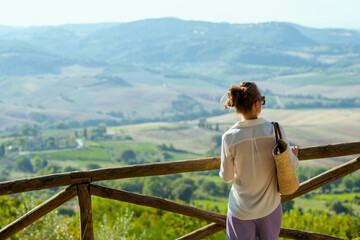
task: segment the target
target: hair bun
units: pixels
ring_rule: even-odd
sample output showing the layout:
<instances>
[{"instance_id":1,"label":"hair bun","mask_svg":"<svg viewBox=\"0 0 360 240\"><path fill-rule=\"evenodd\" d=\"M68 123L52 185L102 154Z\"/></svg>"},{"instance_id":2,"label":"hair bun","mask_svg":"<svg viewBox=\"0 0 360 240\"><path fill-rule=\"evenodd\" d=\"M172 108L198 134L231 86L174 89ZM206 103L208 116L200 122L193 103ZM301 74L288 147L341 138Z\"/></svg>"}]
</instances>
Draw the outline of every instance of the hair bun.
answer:
<instances>
[{"instance_id":1,"label":"hair bun","mask_svg":"<svg viewBox=\"0 0 360 240\"><path fill-rule=\"evenodd\" d=\"M228 99L226 103L225 104L225 108L228 109L230 109L227 107L235 107L241 98L242 96L242 90L244 90L240 87L235 85L231 87L230 87L227 92Z\"/></svg>"},{"instance_id":2,"label":"hair bun","mask_svg":"<svg viewBox=\"0 0 360 240\"><path fill-rule=\"evenodd\" d=\"M261 95L255 83L253 82L244 82L239 85L235 85L230 87L227 92L227 96L228 98L224 106L226 110L230 108L227 107L235 107L237 112L247 112L251 110L252 106L256 99L258 99Z\"/></svg>"}]
</instances>

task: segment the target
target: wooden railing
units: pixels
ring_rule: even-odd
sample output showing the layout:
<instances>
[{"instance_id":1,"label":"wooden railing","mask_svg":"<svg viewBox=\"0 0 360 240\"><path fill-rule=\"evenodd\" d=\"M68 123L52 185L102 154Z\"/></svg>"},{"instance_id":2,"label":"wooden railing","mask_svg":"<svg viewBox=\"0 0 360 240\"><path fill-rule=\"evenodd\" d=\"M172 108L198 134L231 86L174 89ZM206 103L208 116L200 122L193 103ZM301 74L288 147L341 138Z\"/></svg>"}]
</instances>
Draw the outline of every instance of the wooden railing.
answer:
<instances>
[{"instance_id":1,"label":"wooden railing","mask_svg":"<svg viewBox=\"0 0 360 240\"><path fill-rule=\"evenodd\" d=\"M43 216L77 196L80 210L81 240L89 240L94 239L91 196L96 196L160 209L206 220L213 223L177 239L202 239L226 228L226 215L200 209L173 201L105 187L99 185L91 184L93 182L106 180L163 175L188 172L218 170L220 165L220 157L211 158L139 165L65 173L51 175L5 182L0 183L0 195L4 195L71 185L29 212L0 230L0 240L6 239L25 228ZM360 169L360 156L350 161L321 174L300 184L299 188L293 195L282 196L282 203L286 202L323 186ZM354 142L304 148L299 149L299 160L304 160L335 157L360 154L360 142ZM292 229L281 228L280 237L292 239L341 239L336 237L310 232Z\"/></svg>"}]
</instances>

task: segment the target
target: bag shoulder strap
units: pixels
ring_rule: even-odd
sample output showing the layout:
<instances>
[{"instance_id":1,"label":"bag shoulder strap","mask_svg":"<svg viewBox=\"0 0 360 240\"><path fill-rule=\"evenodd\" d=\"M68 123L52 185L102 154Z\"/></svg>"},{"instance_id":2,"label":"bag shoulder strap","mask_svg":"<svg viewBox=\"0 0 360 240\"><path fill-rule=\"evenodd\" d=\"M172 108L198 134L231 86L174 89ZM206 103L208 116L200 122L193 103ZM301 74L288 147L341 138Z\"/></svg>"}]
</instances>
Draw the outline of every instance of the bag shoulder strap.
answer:
<instances>
[{"instance_id":1,"label":"bag shoulder strap","mask_svg":"<svg viewBox=\"0 0 360 240\"><path fill-rule=\"evenodd\" d=\"M279 122L272 122L272 123L274 126L276 141L277 143L279 139L282 139L282 136L279 124L277 123Z\"/></svg>"}]
</instances>

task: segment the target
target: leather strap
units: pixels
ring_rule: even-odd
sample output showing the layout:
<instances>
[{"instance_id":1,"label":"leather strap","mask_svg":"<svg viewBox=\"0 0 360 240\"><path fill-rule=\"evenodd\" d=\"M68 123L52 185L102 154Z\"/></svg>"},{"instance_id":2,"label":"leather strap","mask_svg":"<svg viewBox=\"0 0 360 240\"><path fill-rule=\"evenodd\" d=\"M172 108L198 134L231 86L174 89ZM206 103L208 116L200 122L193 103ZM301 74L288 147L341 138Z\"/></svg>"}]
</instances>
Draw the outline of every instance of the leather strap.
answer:
<instances>
[{"instance_id":1,"label":"leather strap","mask_svg":"<svg viewBox=\"0 0 360 240\"><path fill-rule=\"evenodd\" d=\"M272 124L274 125L275 135L276 141L277 143L279 139L282 139L282 136L280 128L278 122L272 122Z\"/></svg>"}]
</instances>

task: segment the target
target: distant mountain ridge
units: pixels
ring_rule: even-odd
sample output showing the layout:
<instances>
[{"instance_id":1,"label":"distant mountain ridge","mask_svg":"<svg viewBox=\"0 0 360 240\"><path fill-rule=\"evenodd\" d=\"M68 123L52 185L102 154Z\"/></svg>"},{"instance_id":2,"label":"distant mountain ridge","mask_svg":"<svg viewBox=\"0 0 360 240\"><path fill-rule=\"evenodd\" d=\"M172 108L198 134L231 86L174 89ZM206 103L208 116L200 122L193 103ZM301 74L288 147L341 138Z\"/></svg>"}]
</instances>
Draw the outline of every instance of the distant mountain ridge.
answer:
<instances>
[{"instance_id":1,"label":"distant mountain ridge","mask_svg":"<svg viewBox=\"0 0 360 240\"><path fill-rule=\"evenodd\" d=\"M212 62L242 63L260 65L303 66L321 64L311 59L306 59L286 53L290 51L307 51L316 47L325 49L330 54L338 52L360 52L360 32L354 30L334 29L319 29L309 28L290 23L278 22L271 22L255 24L241 24L213 23L198 21L185 21L174 18L163 18L143 20L127 23L81 24L56 26L58 27L33 27L25 28L0 26L0 75L19 75L49 73L58 73L62 67L77 64L85 66L113 66L124 64L139 64L144 65L157 63Z\"/></svg>"},{"instance_id":2,"label":"distant mountain ridge","mask_svg":"<svg viewBox=\"0 0 360 240\"><path fill-rule=\"evenodd\" d=\"M12 27L0 26L0 124L0 128L26 123L51 127L58 121L68 122L70 126L94 126L101 122L111 125L134 123L150 121L176 121L203 118L224 113L220 100L228 87L241 81L256 81L267 98L266 108L305 108L358 107L360 102L358 95L360 88L360 32L341 29L315 29L284 22L272 22L253 24L212 23L200 21L185 21L173 18L143 20L127 23L79 24L50 27Z\"/></svg>"}]
</instances>

